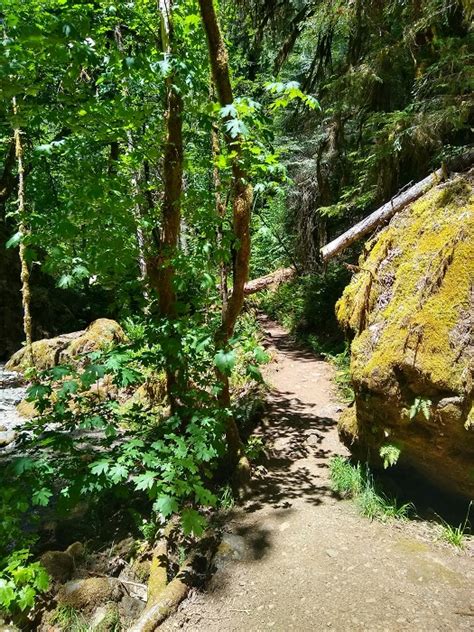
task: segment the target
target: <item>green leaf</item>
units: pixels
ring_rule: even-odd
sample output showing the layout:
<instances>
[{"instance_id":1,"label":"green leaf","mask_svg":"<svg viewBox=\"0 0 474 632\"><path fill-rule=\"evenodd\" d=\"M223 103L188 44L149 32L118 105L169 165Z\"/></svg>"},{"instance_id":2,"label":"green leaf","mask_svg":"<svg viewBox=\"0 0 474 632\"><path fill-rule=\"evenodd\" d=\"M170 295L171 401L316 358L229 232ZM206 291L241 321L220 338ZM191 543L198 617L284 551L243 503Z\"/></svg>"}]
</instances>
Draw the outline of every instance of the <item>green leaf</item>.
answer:
<instances>
[{"instance_id":1,"label":"green leaf","mask_svg":"<svg viewBox=\"0 0 474 632\"><path fill-rule=\"evenodd\" d=\"M27 393L27 400L31 401L42 398L50 394L52 390L51 386L38 383L37 384L33 384L28 388Z\"/></svg>"},{"instance_id":2,"label":"green leaf","mask_svg":"<svg viewBox=\"0 0 474 632\"><path fill-rule=\"evenodd\" d=\"M215 506L217 500L215 496L212 492L201 485L197 484L198 485L194 485L194 489L196 497L196 500L199 504L209 506Z\"/></svg>"},{"instance_id":3,"label":"green leaf","mask_svg":"<svg viewBox=\"0 0 474 632\"><path fill-rule=\"evenodd\" d=\"M236 356L234 350L227 351L221 350L214 356L214 363L220 372L227 375L230 375L235 365L236 361Z\"/></svg>"},{"instance_id":4,"label":"green leaf","mask_svg":"<svg viewBox=\"0 0 474 632\"><path fill-rule=\"evenodd\" d=\"M156 472L148 471L143 474L134 477L135 486L137 490L144 490L151 489L155 482Z\"/></svg>"},{"instance_id":5,"label":"green leaf","mask_svg":"<svg viewBox=\"0 0 474 632\"><path fill-rule=\"evenodd\" d=\"M32 608L34 605L35 600L36 592L32 586L24 586L20 591L19 595L18 604L19 608L23 611Z\"/></svg>"},{"instance_id":6,"label":"green leaf","mask_svg":"<svg viewBox=\"0 0 474 632\"><path fill-rule=\"evenodd\" d=\"M65 366L58 365L50 369L49 373L51 376L53 380L57 380L61 379L67 375L71 374L71 369L69 367Z\"/></svg>"},{"instance_id":7,"label":"green leaf","mask_svg":"<svg viewBox=\"0 0 474 632\"><path fill-rule=\"evenodd\" d=\"M58 397L61 398L67 397L72 394L76 393L78 390L78 383L74 380L68 380L64 382L63 383L61 387L58 391Z\"/></svg>"},{"instance_id":8,"label":"green leaf","mask_svg":"<svg viewBox=\"0 0 474 632\"><path fill-rule=\"evenodd\" d=\"M230 117L237 120L238 114L236 107L232 104L228 104L220 109L219 114L221 118L225 118Z\"/></svg>"},{"instance_id":9,"label":"green leaf","mask_svg":"<svg viewBox=\"0 0 474 632\"><path fill-rule=\"evenodd\" d=\"M46 488L42 488L42 489L35 491L32 496L32 502L34 505L46 507L47 506L52 495L52 492Z\"/></svg>"},{"instance_id":10,"label":"green leaf","mask_svg":"<svg viewBox=\"0 0 474 632\"><path fill-rule=\"evenodd\" d=\"M5 245L6 249L16 247L19 245L22 236L20 231L18 231L9 238Z\"/></svg>"},{"instance_id":11,"label":"green leaf","mask_svg":"<svg viewBox=\"0 0 474 632\"><path fill-rule=\"evenodd\" d=\"M248 365L246 369L246 372L249 377L258 382L264 382L263 377L258 367L254 365Z\"/></svg>"},{"instance_id":12,"label":"green leaf","mask_svg":"<svg viewBox=\"0 0 474 632\"><path fill-rule=\"evenodd\" d=\"M114 483L118 483L128 477L128 470L123 464L117 463L110 468L109 475L111 479Z\"/></svg>"},{"instance_id":13,"label":"green leaf","mask_svg":"<svg viewBox=\"0 0 474 632\"><path fill-rule=\"evenodd\" d=\"M183 531L185 535L193 535L197 537L200 537L207 525L207 519L198 512L196 510L187 508L183 512L181 518Z\"/></svg>"},{"instance_id":14,"label":"green leaf","mask_svg":"<svg viewBox=\"0 0 474 632\"><path fill-rule=\"evenodd\" d=\"M36 589L42 592L48 590L50 583L50 578L48 574L44 568L39 567L35 577L34 586L35 584Z\"/></svg>"},{"instance_id":15,"label":"green leaf","mask_svg":"<svg viewBox=\"0 0 474 632\"><path fill-rule=\"evenodd\" d=\"M29 470L34 469L35 465L35 459L28 457L20 457L14 461L13 466L13 470L16 475L20 475Z\"/></svg>"},{"instance_id":16,"label":"green leaf","mask_svg":"<svg viewBox=\"0 0 474 632\"><path fill-rule=\"evenodd\" d=\"M67 274L63 274L60 278L57 283L58 287L63 289L71 287L73 283L73 278L71 275Z\"/></svg>"},{"instance_id":17,"label":"green leaf","mask_svg":"<svg viewBox=\"0 0 474 632\"><path fill-rule=\"evenodd\" d=\"M226 122L225 127L231 138L235 139L240 135L244 136L248 135L249 130L248 129L244 122L239 119L234 118Z\"/></svg>"},{"instance_id":18,"label":"green leaf","mask_svg":"<svg viewBox=\"0 0 474 632\"><path fill-rule=\"evenodd\" d=\"M110 462L106 459L102 459L90 465L90 467L92 474L98 475L105 474L109 471L110 467Z\"/></svg>"},{"instance_id":19,"label":"green leaf","mask_svg":"<svg viewBox=\"0 0 474 632\"><path fill-rule=\"evenodd\" d=\"M379 452L380 456L383 460L384 466L384 470L396 464L399 458L401 452L400 448L393 444L386 444L380 448Z\"/></svg>"},{"instance_id":20,"label":"green leaf","mask_svg":"<svg viewBox=\"0 0 474 632\"><path fill-rule=\"evenodd\" d=\"M254 349L253 354L255 359L257 363L262 364L269 362L270 357L266 351L260 346L258 346Z\"/></svg>"},{"instance_id":21,"label":"green leaf","mask_svg":"<svg viewBox=\"0 0 474 632\"><path fill-rule=\"evenodd\" d=\"M5 579L0 578L0 604L7 610L12 602L15 600L15 593L11 585L7 583Z\"/></svg>"},{"instance_id":22,"label":"green leaf","mask_svg":"<svg viewBox=\"0 0 474 632\"><path fill-rule=\"evenodd\" d=\"M174 497L167 495L162 495L157 498L154 505L154 509L159 513L165 518L178 511L179 506L177 501Z\"/></svg>"}]
</instances>

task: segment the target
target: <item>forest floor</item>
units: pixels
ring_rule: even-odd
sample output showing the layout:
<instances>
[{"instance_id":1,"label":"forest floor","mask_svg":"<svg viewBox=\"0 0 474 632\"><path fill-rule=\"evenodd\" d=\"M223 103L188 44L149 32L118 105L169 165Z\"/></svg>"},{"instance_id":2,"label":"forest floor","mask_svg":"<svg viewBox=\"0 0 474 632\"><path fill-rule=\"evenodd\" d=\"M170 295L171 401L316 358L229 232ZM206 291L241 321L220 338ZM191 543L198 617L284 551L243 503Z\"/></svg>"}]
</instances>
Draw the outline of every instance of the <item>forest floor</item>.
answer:
<instances>
[{"instance_id":1,"label":"forest floor","mask_svg":"<svg viewBox=\"0 0 474 632\"><path fill-rule=\"evenodd\" d=\"M474 569L469 551L459 551L436 540L432 527L424 521L381 523L360 516L353 502L341 500L331 492L328 463L333 455L347 453L338 438L336 419L340 411L332 366L295 345L281 327L265 319L263 323L269 347L275 359L265 376L272 388L262 429L268 456L265 468L259 467L248 498L230 513L217 561L217 570L204 590L194 591L177 613L159 629L170 631L179 628L199 632L318 630L361 631L438 631L474 629L474 597L471 591L474 579Z\"/></svg>"}]
</instances>

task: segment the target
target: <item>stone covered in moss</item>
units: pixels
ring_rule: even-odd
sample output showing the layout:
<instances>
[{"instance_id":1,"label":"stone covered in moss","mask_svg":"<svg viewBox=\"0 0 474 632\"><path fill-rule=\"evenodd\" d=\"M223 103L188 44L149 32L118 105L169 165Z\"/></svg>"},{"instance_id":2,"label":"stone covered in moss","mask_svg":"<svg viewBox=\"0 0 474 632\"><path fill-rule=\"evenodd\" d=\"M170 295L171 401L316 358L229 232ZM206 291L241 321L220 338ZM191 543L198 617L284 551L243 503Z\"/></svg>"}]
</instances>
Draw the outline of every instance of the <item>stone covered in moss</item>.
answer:
<instances>
[{"instance_id":1,"label":"stone covered in moss","mask_svg":"<svg viewBox=\"0 0 474 632\"><path fill-rule=\"evenodd\" d=\"M126 337L122 329L118 323L109 319L98 319L90 324L85 331L74 332L53 338L35 341L32 346L34 359L36 368L41 370L50 368L62 363L74 364L78 361L81 355L95 351L108 344L124 342ZM29 366L29 359L26 348L22 348L12 356L6 365L6 370L24 372Z\"/></svg>"},{"instance_id":2,"label":"stone covered in moss","mask_svg":"<svg viewBox=\"0 0 474 632\"><path fill-rule=\"evenodd\" d=\"M56 598L59 604L68 606L85 613L89 613L102 604L110 602L119 601L123 594L120 582L113 578L103 577L94 577L90 578L74 580L67 583L62 586Z\"/></svg>"},{"instance_id":3,"label":"stone covered in moss","mask_svg":"<svg viewBox=\"0 0 474 632\"><path fill-rule=\"evenodd\" d=\"M401 450L401 459L417 468L438 485L469 496L474 495L474 429L472 422L474 343L472 322L474 289L474 211L471 175L458 177L432 190L408 208L396 215L389 225L369 245L369 253L360 261L360 271L354 278L337 305L339 322L356 334L352 344L351 371L356 398L354 408L341 418L341 435L366 458L376 463L382 445L395 443Z\"/></svg>"}]
</instances>

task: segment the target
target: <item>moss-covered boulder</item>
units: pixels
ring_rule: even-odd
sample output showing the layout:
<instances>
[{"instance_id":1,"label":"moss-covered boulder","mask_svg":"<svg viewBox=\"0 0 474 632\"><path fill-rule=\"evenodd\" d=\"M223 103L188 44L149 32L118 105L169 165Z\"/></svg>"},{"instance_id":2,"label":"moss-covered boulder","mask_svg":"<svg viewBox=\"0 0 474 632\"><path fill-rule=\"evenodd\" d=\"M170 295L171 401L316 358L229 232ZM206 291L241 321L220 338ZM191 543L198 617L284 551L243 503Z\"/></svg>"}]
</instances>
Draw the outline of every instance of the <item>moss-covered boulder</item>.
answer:
<instances>
[{"instance_id":1,"label":"moss-covered boulder","mask_svg":"<svg viewBox=\"0 0 474 632\"><path fill-rule=\"evenodd\" d=\"M68 582L61 587L56 597L57 602L62 605L68 606L87 614L92 612L96 608L105 603L119 601L123 594L123 590L119 581L114 578L104 577L94 577L90 578L73 580Z\"/></svg>"},{"instance_id":2,"label":"moss-covered boulder","mask_svg":"<svg viewBox=\"0 0 474 632\"><path fill-rule=\"evenodd\" d=\"M438 485L454 492L474 497L474 432L473 387L474 353L473 323L474 279L474 212L472 184L474 176L474 172L437 187L399 214L369 244L367 253L360 262L360 269L337 304L337 314L340 322L354 333L351 357L351 371L356 403L341 418L340 429L343 439L361 457L374 463L385 461L385 466L397 460L412 465Z\"/></svg>"},{"instance_id":3,"label":"moss-covered boulder","mask_svg":"<svg viewBox=\"0 0 474 632\"><path fill-rule=\"evenodd\" d=\"M62 363L76 363L83 354L95 351L110 343L124 342L126 337L121 327L116 321L108 319L98 319L90 324L86 330L67 334L55 338L38 340L32 344L35 365L39 370L50 368ZM6 365L6 370L22 372L29 367L29 356L26 352L26 348L22 348L13 355Z\"/></svg>"}]
</instances>

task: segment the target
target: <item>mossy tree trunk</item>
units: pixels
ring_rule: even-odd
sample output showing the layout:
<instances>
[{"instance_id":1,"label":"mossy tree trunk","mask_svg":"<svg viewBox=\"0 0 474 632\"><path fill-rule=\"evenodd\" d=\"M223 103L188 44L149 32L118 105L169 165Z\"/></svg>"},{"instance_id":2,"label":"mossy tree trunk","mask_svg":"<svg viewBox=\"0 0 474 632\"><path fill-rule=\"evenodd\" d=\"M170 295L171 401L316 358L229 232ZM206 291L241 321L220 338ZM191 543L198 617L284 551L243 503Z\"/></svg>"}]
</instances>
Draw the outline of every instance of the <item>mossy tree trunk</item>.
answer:
<instances>
[{"instance_id":1,"label":"mossy tree trunk","mask_svg":"<svg viewBox=\"0 0 474 632\"><path fill-rule=\"evenodd\" d=\"M27 262L26 253L26 245L25 241L28 234L28 230L26 218L25 191L25 176L23 160L23 147L21 139L21 130L16 124L14 130L15 154L17 163L18 179L18 210L20 241L19 246L19 251L21 275L21 287L23 314L23 327L29 363L33 368L34 360L32 345L32 323L30 307L31 302L30 279L30 274ZM15 116L17 113L17 106L16 99L13 97L13 111Z\"/></svg>"},{"instance_id":2,"label":"mossy tree trunk","mask_svg":"<svg viewBox=\"0 0 474 632\"><path fill-rule=\"evenodd\" d=\"M253 192L248 175L242 165L242 137L231 138L226 134L226 141L233 156L232 162L233 194L232 208L233 216L233 229L237 246L234 254L233 281L232 293L227 301L223 301L222 323L216 339L218 348L225 348L234 331L235 325L242 308L244 300L244 288L248 277L250 254L250 224ZM213 80L221 107L231 104L234 100L230 77L227 49L222 35L213 0L199 0L201 15L206 33ZM243 447L235 419L229 414L227 424L227 437L229 458L232 468L248 471L249 465L243 453ZM220 398L221 405L226 408L230 408L230 392L228 376L218 371L218 376L222 386Z\"/></svg>"},{"instance_id":3,"label":"mossy tree trunk","mask_svg":"<svg viewBox=\"0 0 474 632\"><path fill-rule=\"evenodd\" d=\"M183 103L182 98L175 84L176 78L172 72L166 80L166 111L165 115L166 129L163 170L164 192L162 207L162 222L160 234L159 250L156 263L156 273L150 273L150 280L158 294L158 299L161 316L173 320L176 315L176 294L174 286L175 272L175 260L178 250L181 219L181 199L183 184ZM163 52L168 55L172 53L173 43L172 0L159 0ZM178 375L172 358L167 358L167 392L172 412L176 412L178 406L177 389Z\"/></svg>"}]
</instances>

